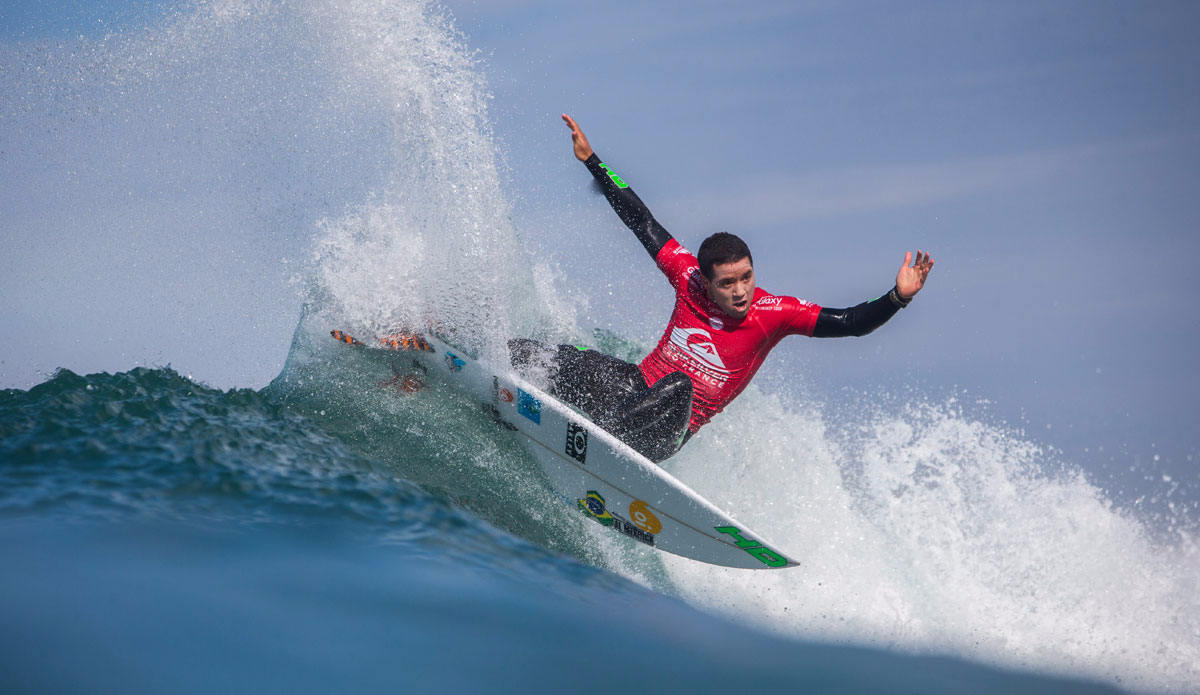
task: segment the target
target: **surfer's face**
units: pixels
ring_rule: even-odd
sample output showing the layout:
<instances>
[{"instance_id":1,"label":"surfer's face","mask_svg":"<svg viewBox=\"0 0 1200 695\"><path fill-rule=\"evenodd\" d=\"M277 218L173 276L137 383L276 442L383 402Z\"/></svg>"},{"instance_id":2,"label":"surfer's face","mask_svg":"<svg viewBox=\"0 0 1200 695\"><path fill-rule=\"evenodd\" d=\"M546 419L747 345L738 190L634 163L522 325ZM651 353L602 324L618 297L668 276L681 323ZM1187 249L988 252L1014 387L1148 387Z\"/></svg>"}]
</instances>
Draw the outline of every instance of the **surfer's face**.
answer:
<instances>
[{"instance_id":1,"label":"surfer's face","mask_svg":"<svg viewBox=\"0 0 1200 695\"><path fill-rule=\"evenodd\" d=\"M753 268L748 257L730 263L713 265L713 276L711 280L701 274L709 297L722 311L732 317L740 319L747 315L756 286Z\"/></svg>"}]
</instances>

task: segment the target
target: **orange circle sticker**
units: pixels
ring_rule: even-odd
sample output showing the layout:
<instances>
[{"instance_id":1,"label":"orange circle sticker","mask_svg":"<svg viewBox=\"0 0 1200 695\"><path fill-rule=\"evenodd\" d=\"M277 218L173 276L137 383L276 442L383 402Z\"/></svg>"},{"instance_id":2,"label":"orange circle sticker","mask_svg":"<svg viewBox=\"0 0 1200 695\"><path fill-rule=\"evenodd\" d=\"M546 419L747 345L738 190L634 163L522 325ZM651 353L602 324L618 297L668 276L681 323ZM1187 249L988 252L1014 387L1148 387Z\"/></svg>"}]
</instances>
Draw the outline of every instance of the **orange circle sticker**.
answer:
<instances>
[{"instance_id":1,"label":"orange circle sticker","mask_svg":"<svg viewBox=\"0 0 1200 695\"><path fill-rule=\"evenodd\" d=\"M650 511L646 502L641 500L636 500L629 505L629 512L632 523L639 528L647 533L656 534L662 530L662 522Z\"/></svg>"}]
</instances>

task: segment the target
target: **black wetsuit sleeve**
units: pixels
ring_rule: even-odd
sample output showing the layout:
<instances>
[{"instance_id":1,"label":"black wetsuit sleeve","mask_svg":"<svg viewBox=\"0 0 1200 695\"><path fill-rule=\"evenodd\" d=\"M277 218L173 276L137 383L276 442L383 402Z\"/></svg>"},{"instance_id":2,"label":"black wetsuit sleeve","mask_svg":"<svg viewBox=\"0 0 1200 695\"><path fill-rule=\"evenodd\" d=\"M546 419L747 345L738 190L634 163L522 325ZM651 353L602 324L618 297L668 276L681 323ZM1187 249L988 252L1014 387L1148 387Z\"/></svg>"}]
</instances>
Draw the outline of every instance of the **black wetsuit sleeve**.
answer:
<instances>
[{"instance_id":1,"label":"black wetsuit sleeve","mask_svg":"<svg viewBox=\"0 0 1200 695\"><path fill-rule=\"evenodd\" d=\"M602 189L606 198L623 223L630 228L651 256L656 259L659 252L672 237L654 218L646 206L628 185L593 153L584 163Z\"/></svg>"},{"instance_id":2,"label":"black wetsuit sleeve","mask_svg":"<svg viewBox=\"0 0 1200 695\"><path fill-rule=\"evenodd\" d=\"M853 307L842 309L822 308L818 316L813 333L813 337L860 337L870 333L885 323L910 301L901 299L896 289L892 288L887 294L876 299L861 303Z\"/></svg>"}]
</instances>

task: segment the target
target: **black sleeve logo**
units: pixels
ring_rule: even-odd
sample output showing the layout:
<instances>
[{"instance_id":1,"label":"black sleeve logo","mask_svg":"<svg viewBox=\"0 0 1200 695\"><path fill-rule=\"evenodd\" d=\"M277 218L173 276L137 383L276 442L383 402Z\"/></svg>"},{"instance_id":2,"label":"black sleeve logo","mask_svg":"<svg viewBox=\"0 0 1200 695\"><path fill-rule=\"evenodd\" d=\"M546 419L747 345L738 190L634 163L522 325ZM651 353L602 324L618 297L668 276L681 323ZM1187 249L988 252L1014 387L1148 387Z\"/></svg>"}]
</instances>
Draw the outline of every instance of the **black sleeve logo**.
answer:
<instances>
[{"instance_id":1,"label":"black sleeve logo","mask_svg":"<svg viewBox=\"0 0 1200 695\"><path fill-rule=\"evenodd\" d=\"M588 433L587 429L568 420L565 449L565 453L581 463L586 463L586 457L588 441Z\"/></svg>"}]
</instances>

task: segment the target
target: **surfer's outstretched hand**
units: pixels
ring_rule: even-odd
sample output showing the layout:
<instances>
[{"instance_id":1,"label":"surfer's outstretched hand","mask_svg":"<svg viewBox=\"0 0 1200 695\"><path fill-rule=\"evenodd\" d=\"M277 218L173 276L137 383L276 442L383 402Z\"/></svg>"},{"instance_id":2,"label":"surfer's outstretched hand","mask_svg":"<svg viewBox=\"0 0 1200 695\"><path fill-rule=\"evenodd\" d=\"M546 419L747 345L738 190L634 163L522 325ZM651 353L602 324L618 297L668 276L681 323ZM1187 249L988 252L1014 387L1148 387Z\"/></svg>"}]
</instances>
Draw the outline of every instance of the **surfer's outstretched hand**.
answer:
<instances>
[{"instance_id":1,"label":"surfer's outstretched hand","mask_svg":"<svg viewBox=\"0 0 1200 695\"><path fill-rule=\"evenodd\" d=\"M586 137L575 121L568 115L562 113L562 118L567 125L571 130L575 156L581 161L585 161L594 153Z\"/></svg>"},{"instance_id":2,"label":"surfer's outstretched hand","mask_svg":"<svg viewBox=\"0 0 1200 695\"><path fill-rule=\"evenodd\" d=\"M929 254L918 250L914 261L912 252L907 252L903 263L896 277L896 287L902 299L911 299L923 286L926 279L934 264L933 260Z\"/></svg>"}]
</instances>

